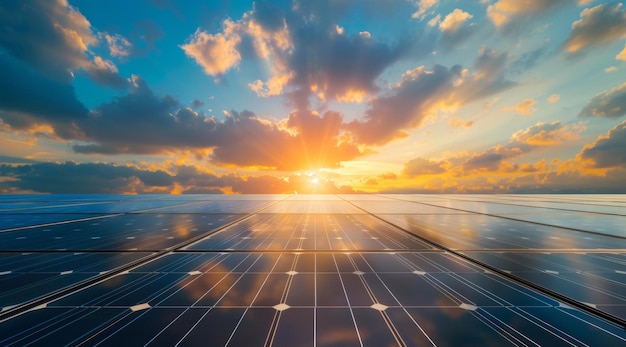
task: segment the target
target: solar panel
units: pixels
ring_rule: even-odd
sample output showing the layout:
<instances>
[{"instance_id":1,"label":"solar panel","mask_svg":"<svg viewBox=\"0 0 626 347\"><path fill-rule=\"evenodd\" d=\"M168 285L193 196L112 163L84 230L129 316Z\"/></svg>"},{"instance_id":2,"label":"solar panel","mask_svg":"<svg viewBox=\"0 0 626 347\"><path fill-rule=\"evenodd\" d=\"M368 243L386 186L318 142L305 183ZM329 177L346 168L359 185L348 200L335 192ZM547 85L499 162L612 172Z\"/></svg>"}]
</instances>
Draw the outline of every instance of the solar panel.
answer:
<instances>
[{"instance_id":1,"label":"solar panel","mask_svg":"<svg viewBox=\"0 0 626 347\"><path fill-rule=\"evenodd\" d=\"M275 345L279 346L386 345L623 345L626 341L626 229L620 227L626 220L626 196L495 196L451 195L378 195L148 196L62 196L12 195L0 202L0 346L51 345Z\"/></svg>"}]
</instances>

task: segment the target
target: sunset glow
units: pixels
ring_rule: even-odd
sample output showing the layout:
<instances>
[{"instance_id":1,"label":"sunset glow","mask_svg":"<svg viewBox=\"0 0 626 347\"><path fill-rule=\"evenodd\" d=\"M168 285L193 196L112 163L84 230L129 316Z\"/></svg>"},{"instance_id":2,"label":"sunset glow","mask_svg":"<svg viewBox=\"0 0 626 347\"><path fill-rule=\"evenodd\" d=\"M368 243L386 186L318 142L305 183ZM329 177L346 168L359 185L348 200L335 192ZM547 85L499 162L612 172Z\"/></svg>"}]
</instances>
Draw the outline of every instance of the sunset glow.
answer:
<instances>
[{"instance_id":1,"label":"sunset glow","mask_svg":"<svg viewBox=\"0 0 626 347\"><path fill-rule=\"evenodd\" d=\"M95 2L87 0L8 0L0 5L0 193L303 193L569 193L626 193L626 8L619 2L594 0L462 1L445 0L349 1L174 1L164 0Z\"/></svg>"}]
</instances>

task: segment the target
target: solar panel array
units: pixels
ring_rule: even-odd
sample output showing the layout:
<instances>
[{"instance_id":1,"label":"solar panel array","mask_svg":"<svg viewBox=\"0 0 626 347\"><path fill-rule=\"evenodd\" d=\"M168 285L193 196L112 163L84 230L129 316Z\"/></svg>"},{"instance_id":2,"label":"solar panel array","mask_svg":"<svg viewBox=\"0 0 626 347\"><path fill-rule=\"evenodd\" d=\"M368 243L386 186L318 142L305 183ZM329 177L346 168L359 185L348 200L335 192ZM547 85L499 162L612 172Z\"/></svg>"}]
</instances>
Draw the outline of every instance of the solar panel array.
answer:
<instances>
[{"instance_id":1,"label":"solar panel array","mask_svg":"<svg viewBox=\"0 0 626 347\"><path fill-rule=\"evenodd\" d=\"M0 201L0 346L54 345L115 346L143 345L280 346L343 346L576 345L611 346L626 345L626 195L179 195L4 195Z\"/></svg>"}]
</instances>

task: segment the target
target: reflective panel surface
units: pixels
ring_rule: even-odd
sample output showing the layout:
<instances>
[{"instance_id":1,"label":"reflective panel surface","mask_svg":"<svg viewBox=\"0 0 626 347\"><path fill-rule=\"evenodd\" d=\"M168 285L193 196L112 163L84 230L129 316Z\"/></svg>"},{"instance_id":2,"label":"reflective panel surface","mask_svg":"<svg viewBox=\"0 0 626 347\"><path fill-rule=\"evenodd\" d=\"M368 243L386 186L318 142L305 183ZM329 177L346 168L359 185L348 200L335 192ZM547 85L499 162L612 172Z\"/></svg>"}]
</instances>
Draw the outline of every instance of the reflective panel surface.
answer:
<instances>
[{"instance_id":1,"label":"reflective panel surface","mask_svg":"<svg viewBox=\"0 0 626 347\"><path fill-rule=\"evenodd\" d=\"M385 346L444 346L571 345L616 346L626 344L626 333L621 323L626 320L626 238L623 226L626 220L626 196L422 195L369 195L155 196L9 195L0 200L0 346L50 345L121 346L168 345Z\"/></svg>"}]
</instances>

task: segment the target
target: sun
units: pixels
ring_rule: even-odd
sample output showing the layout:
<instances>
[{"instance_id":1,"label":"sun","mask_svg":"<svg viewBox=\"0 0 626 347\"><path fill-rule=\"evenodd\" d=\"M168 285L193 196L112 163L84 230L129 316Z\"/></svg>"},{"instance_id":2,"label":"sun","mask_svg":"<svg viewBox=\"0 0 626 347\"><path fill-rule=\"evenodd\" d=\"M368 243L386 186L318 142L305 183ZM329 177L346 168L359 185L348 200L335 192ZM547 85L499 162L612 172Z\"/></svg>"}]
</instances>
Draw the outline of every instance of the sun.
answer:
<instances>
[{"instance_id":1,"label":"sun","mask_svg":"<svg viewBox=\"0 0 626 347\"><path fill-rule=\"evenodd\" d=\"M317 185L319 182L318 178L316 177L315 177L311 180L312 184Z\"/></svg>"}]
</instances>

